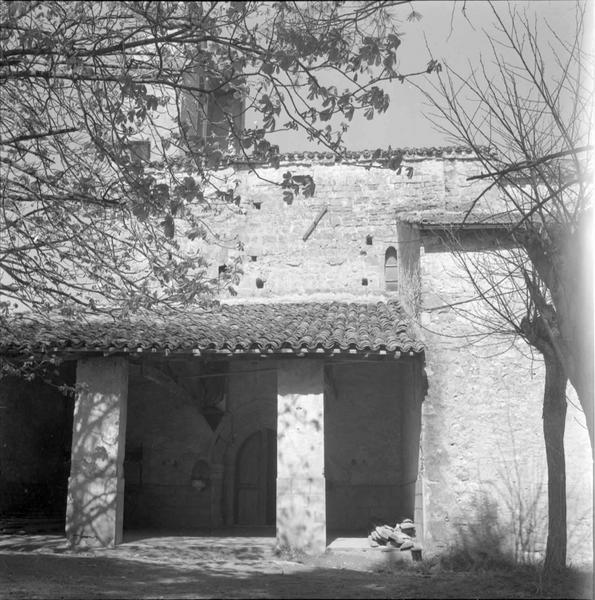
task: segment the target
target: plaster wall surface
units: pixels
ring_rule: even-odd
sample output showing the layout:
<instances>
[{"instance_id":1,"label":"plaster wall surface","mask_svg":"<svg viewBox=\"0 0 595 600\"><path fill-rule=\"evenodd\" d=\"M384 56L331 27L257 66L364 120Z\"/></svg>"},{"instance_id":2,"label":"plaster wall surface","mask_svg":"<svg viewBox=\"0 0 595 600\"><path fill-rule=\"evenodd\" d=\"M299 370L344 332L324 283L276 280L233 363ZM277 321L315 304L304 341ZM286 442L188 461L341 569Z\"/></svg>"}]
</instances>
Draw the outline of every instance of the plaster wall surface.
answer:
<instances>
[{"instance_id":1,"label":"plaster wall surface","mask_svg":"<svg viewBox=\"0 0 595 600\"><path fill-rule=\"evenodd\" d=\"M266 427L276 429L277 361L273 359L254 360L231 362L230 367L230 373L227 386L227 411L233 419L232 440L236 444L255 431L257 427Z\"/></svg>"},{"instance_id":2,"label":"plaster wall surface","mask_svg":"<svg viewBox=\"0 0 595 600\"><path fill-rule=\"evenodd\" d=\"M463 545L475 550L502 546L524 559L537 558L545 549L547 521L547 476L542 428L542 409L544 374L539 355L532 355L524 342L508 337L485 338L478 335L491 315L470 301L474 296L460 268L449 253L423 253L421 261L424 310L422 316L422 330L427 347L426 362L429 390L423 405L421 466L423 479L426 543L439 547ZM569 561L592 560L592 523L593 491L590 447L583 414L577 408L576 396L569 384L565 441L567 480ZM469 321L468 315L475 315L475 324Z\"/></svg>"},{"instance_id":3,"label":"plaster wall surface","mask_svg":"<svg viewBox=\"0 0 595 600\"><path fill-rule=\"evenodd\" d=\"M195 464L200 460L208 460L208 453L214 434L200 410L201 393L197 390L188 397L164 385L159 385L141 376L140 372L134 370L130 381L128 426L126 437L126 486L125 527L130 528L193 528L208 527L211 523L210 495L208 490L201 491L192 486L192 475Z\"/></svg>"}]
</instances>

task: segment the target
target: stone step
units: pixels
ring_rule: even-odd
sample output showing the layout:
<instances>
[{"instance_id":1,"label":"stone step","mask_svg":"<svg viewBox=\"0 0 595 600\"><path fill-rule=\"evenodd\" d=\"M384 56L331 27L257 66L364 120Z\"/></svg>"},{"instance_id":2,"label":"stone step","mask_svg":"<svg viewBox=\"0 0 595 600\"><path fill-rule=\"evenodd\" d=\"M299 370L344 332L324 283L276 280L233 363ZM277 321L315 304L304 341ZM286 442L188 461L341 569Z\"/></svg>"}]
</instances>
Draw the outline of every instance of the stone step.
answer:
<instances>
[{"instance_id":1,"label":"stone step","mask_svg":"<svg viewBox=\"0 0 595 600\"><path fill-rule=\"evenodd\" d=\"M22 533L26 534L46 532L64 532L64 519L43 517L9 517L0 519L0 534L7 534Z\"/></svg>"},{"instance_id":2,"label":"stone step","mask_svg":"<svg viewBox=\"0 0 595 600\"><path fill-rule=\"evenodd\" d=\"M370 556L390 553L392 558L409 562L421 560L422 552L419 546L415 543L411 549L403 551L391 544L383 545L379 545L375 547L371 546L368 538L354 537L338 537L331 542L327 547L327 553L366 553Z\"/></svg>"}]
</instances>

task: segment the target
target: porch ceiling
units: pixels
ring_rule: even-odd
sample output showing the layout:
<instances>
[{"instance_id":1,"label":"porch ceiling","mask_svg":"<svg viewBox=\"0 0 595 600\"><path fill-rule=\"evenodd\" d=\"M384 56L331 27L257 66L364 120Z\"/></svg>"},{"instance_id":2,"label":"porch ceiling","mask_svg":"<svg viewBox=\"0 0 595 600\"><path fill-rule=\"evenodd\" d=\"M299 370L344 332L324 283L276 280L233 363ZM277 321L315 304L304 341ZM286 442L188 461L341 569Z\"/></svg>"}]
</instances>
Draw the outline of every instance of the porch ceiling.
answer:
<instances>
[{"instance_id":1,"label":"porch ceiling","mask_svg":"<svg viewBox=\"0 0 595 600\"><path fill-rule=\"evenodd\" d=\"M397 300L373 303L333 302L276 303L222 305L214 309L188 312L181 317L178 313L168 318L132 319L117 322L97 319L85 323L57 320L50 323L28 322L14 324L0 335L0 354L83 352L121 352L140 353L147 352L193 354L299 354L310 353L333 354L382 354L421 353L424 345L412 335L406 317Z\"/></svg>"}]
</instances>

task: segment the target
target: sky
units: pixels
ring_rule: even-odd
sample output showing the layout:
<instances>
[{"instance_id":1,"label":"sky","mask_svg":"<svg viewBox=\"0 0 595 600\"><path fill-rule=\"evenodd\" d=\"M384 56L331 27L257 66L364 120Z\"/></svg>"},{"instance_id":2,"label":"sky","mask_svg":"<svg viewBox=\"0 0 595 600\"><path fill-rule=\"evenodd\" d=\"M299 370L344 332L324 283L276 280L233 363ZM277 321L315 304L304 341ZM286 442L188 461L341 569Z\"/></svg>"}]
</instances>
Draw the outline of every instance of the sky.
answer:
<instances>
[{"instance_id":1,"label":"sky","mask_svg":"<svg viewBox=\"0 0 595 600\"><path fill-rule=\"evenodd\" d=\"M479 56L488 54L490 49L486 34L493 22L492 10L488 2L482 0L464 1L416 0L410 6L423 16L421 20L408 22L406 18L412 9L407 5L397 8L397 14L402 17L402 44L399 50L401 72L420 71L433 58L461 73L470 72L469 62L476 63ZM428 111L425 98L413 84L393 82L387 90L391 96L391 104L387 112L369 121L364 119L354 120L345 140L350 150L383 148L424 147L450 145L451 141L443 133L436 131L425 115ZM501 1L494 3L498 10L505 10L507 3L526 10L528 14L546 19L563 39L571 39L574 25L575 2L568 0L534 0L514 2ZM300 135L289 133L277 136L275 140L282 152L290 151L323 149ZM588 21L595 28L592 9ZM467 19L462 12L464 6Z\"/></svg>"}]
</instances>

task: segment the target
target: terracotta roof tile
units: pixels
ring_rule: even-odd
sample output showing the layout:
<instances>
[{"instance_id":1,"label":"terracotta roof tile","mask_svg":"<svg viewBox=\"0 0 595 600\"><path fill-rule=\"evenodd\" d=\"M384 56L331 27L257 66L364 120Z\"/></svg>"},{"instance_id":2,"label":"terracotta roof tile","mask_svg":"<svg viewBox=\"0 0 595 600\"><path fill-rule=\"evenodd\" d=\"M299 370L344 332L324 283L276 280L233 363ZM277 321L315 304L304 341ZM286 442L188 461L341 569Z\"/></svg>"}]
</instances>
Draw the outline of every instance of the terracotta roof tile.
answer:
<instances>
[{"instance_id":1,"label":"terracotta roof tile","mask_svg":"<svg viewBox=\"0 0 595 600\"><path fill-rule=\"evenodd\" d=\"M344 164L371 164L397 157L410 161L417 161L437 159L450 159L454 158L472 160L476 159L476 153L472 148L465 146L440 146L438 147L406 147L383 150L377 156L377 150L369 149L350 151L345 152L340 156L328 151L293 151L280 153L274 163L270 161L252 157L248 159L244 155L228 156L224 157L217 168L224 168L234 165L240 166L248 164L258 164L262 166L273 166L275 162L286 166L295 163L308 163L325 165ZM153 162L150 167L157 171L161 171L164 166L162 162ZM495 154L495 150L483 145L479 150L483 153Z\"/></svg>"},{"instance_id":2,"label":"terracotta roof tile","mask_svg":"<svg viewBox=\"0 0 595 600\"><path fill-rule=\"evenodd\" d=\"M335 351L378 352L383 351L407 353L423 352L423 344L411 335L403 312L397 300L390 300L373 304L338 302L280 303L223 305L213 310L186 313L182 319L178 314L170 319L156 318L152 320L138 319L110 322L98 318L86 323L72 323L62 320L50 323L14 322L6 329L0 332L0 353L5 354L40 352L148 351L186 353L242 353L256 350L261 353Z\"/></svg>"},{"instance_id":3,"label":"terracotta roof tile","mask_svg":"<svg viewBox=\"0 0 595 600\"><path fill-rule=\"evenodd\" d=\"M383 150L377 156L377 151L366 149L346 152L340 157L331 152L319 151L297 151L281 153L278 158L280 163L288 163L306 161L331 164L345 162L373 162L380 160L392 158L397 156L410 159L427 159L447 157L466 157L473 158L477 155L472 148L465 146L443 146L439 147L407 147ZM235 157L228 159L230 163L240 163L245 162L245 157ZM481 146L481 152L491 151L488 147Z\"/></svg>"}]
</instances>

